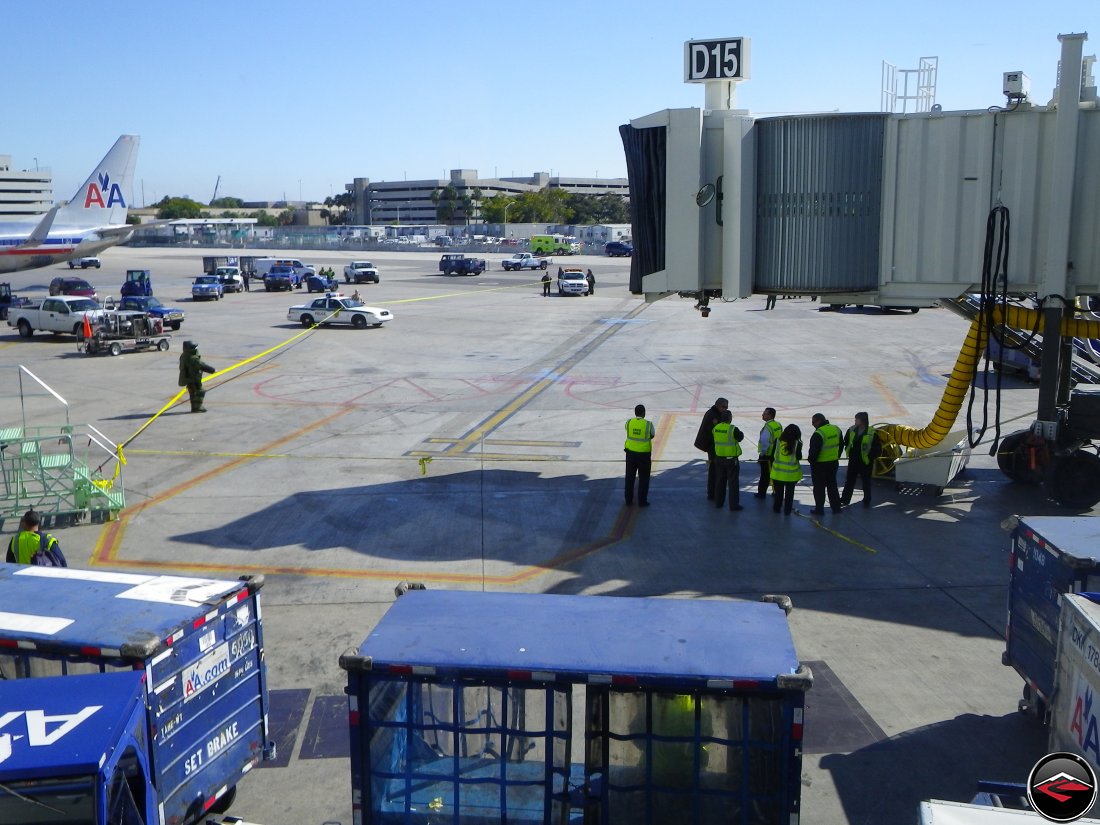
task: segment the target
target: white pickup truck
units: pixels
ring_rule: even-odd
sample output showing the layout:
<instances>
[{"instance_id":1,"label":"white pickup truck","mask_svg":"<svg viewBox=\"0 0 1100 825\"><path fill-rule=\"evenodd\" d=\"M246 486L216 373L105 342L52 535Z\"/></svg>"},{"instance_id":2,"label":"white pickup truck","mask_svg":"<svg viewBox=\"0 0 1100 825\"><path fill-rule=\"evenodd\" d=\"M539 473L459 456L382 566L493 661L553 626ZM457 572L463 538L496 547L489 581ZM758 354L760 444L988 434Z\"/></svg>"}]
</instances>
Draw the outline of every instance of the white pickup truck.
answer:
<instances>
[{"instance_id":1,"label":"white pickup truck","mask_svg":"<svg viewBox=\"0 0 1100 825\"><path fill-rule=\"evenodd\" d=\"M506 259L502 262L503 270L512 271L526 269L539 269L543 270L547 269L548 263L547 259L536 257L530 253L518 253Z\"/></svg>"},{"instance_id":2,"label":"white pickup truck","mask_svg":"<svg viewBox=\"0 0 1100 825\"><path fill-rule=\"evenodd\" d=\"M87 297L58 295L46 298L39 304L19 309L13 309L9 312L8 325L17 329L22 337L27 338L31 337L35 331L47 331L55 334L70 333L80 337L83 333L85 315L91 323L102 317L103 311L97 302Z\"/></svg>"},{"instance_id":3,"label":"white pickup truck","mask_svg":"<svg viewBox=\"0 0 1100 825\"><path fill-rule=\"evenodd\" d=\"M379 277L378 270L371 261L354 261L343 267L343 275L346 283L379 283Z\"/></svg>"}]
</instances>

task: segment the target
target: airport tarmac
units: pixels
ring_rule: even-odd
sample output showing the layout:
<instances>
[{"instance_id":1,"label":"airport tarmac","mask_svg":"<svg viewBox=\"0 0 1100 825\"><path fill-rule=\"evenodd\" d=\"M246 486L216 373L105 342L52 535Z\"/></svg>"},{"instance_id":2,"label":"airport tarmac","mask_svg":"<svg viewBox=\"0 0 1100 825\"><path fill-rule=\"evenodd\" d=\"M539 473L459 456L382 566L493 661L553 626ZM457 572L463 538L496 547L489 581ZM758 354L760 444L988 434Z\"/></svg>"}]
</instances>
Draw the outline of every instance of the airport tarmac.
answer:
<instances>
[{"instance_id":1,"label":"airport tarmac","mask_svg":"<svg viewBox=\"0 0 1100 825\"><path fill-rule=\"evenodd\" d=\"M868 410L872 421L924 426L931 420L966 332L966 323L947 310L821 312L810 299L782 299L768 312L763 297L717 304L706 319L677 297L647 305L627 291L629 260L588 257L554 261L593 268L595 296L542 298L538 272L503 273L494 254L484 275L449 279L436 274L437 252L375 254L302 251L284 254L338 271L352 258L378 263L382 283L358 286L366 302L390 308L395 319L380 329L321 328L208 384L207 415L190 415L185 403L158 418L125 448L127 506L117 522L56 530L72 566L227 578L262 572L266 656L279 758L244 779L231 813L265 825L352 823L342 652L359 644L393 600L394 584L411 579L432 588L749 600L771 592L792 596L791 627L799 656L816 674L807 699L802 823L916 823L920 799L968 800L980 779L1020 781L1045 750L1045 730L1016 712L1022 679L1000 663L1006 614L1007 534L999 524L1012 514L1067 514L1034 489L1008 483L989 454L989 435L945 493L876 481L873 506L814 519L808 477L797 489L798 514L782 518L752 496L758 474L751 446L741 472L741 512L718 511L705 497L705 461L692 444L701 417L717 396L728 396L735 421L753 445L764 406L776 407L780 422L799 424L808 443L814 411L846 429L855 411ZM72 336L0 334L4 421L20 419L18 365L24 365L67 400L71 421L91 423L117 443L126 441L177 392L177 360L184 338L197 341L203 358L219 370L257 355L303 332L286 320L287 307L310 296L258 291L195 304L188 289L204 255L227 251L114 248L102 254L103 269L78 271L104 294L117 294L127 268L151 268L156 296L188 313L170 351L91 357L78 353ZM640 402L657 428L649 509L623 507L623 425ZM1006 377L1000 406L1006 433L1028 426L1036 406L1037 387ZM23 407L31 421L63 422L61 404L24 379ZM51 278L71 271L58 267L11 274L14 292L39 298Z\"/></svg>"}]
</instances>

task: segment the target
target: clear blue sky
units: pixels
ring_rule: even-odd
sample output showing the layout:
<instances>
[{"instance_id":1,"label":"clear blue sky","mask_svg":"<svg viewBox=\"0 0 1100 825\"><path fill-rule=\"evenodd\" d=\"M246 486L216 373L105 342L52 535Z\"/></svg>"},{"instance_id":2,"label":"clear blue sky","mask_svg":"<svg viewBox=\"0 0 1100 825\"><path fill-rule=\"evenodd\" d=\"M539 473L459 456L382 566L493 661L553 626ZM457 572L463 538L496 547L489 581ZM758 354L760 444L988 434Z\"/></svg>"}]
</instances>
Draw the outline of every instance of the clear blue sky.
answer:
<instances>
[{"instance_id":1,"label":"clear blue sky","mask_svg":"<svg viewBox=\"0 0 1100 825\"><path fill-rule=\"evenodd\" d=\"M1100 53L1100 2L1052 0L1034 2L970 0L862 3L851 0L767 2L615 0L457 3L330 0L323 2L81 2L8 0L1 11L5 112L0 117L0 154L11 154L13 168L52 167L55 199L69 198L120 133L142 136L134 198L138 205L176 194L208 202L220 174L219 194L251 199L324 199L358 176L384 180L442 177L452 168L477 169L482 176L528 175L539 170L567 176L625 176L618 125L660 109L703 105L703 87L683 83L683 41L744 35L752 39L751 79L739 85L736 104L755 113L879 110L881 62L915 69L921 56L939 56L938 102L947 110L978 109L1002 103L1001 72L1020 69L1029 74L1036 103L1051 98L1059 52L1058 33L1092 31L1084 54Z\"/></svg>"}]
</instances>

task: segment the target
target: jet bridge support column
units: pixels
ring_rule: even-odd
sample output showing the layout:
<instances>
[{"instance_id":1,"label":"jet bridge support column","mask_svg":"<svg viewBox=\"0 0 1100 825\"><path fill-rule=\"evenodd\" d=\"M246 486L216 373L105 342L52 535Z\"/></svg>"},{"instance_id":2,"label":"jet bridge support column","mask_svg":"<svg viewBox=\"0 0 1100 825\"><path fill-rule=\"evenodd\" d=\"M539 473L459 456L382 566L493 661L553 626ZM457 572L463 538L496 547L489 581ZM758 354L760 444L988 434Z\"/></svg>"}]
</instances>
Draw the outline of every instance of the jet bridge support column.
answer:
<instances>
[{"instance_id":1,"label":"jet bridge support column","mask_svg":"<svg viewBox=\"0 0 1100 825\"><path fill-rule=\"evenodd\" d=\"M1042 479L1049 495L1061 504L1071 506L1093 506L1100 498L1100 457L1081 449L1096 433L1075 424L1066 413L1073 408L1070 379L1072 338L1063 336L1063 323L1073 318L1076 288L1069 285L1070 241L1078 153L1080 106L1083 78L1083 44L1088 35L1079 33L1058 36L1062 46L1058 85L1050 200L1046 218L1046 252L1041 294L1043 301L1043 340L1037 418L1031 429L1031 438L1040 437L1046 442L1049 459Z\"/></svg>"}]
</instances>

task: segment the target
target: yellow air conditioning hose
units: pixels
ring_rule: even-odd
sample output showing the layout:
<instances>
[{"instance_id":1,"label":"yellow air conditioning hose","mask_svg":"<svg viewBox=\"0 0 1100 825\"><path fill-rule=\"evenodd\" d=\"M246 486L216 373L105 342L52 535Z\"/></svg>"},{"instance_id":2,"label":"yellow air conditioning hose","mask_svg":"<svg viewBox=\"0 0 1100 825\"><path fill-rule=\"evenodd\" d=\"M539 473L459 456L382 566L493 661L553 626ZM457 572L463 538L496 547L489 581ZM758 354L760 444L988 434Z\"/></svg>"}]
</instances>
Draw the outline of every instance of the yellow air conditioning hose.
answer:
<instances>
[{"instance_id":1,"label":"yellow air conditioning hose","mask_svg":"<svg viewBox=\"0 0 1100 825\"><path fill-rule=\"evenodd\" d=\"M977 316L972 322L932 422L920 429L897 424L886 424L876 427L897 445L913 448L928 448L939 444L950 431L967 394L987 342L978 339L981 317ZM994 321L1016 329L1031 330L1041 325L1042 312L1035 310L1012 306L994 308ZM1068 318L1061 321L1061 334L1068 337L1100 338L1100 322Z\"/></svg>"}]
</instances>

